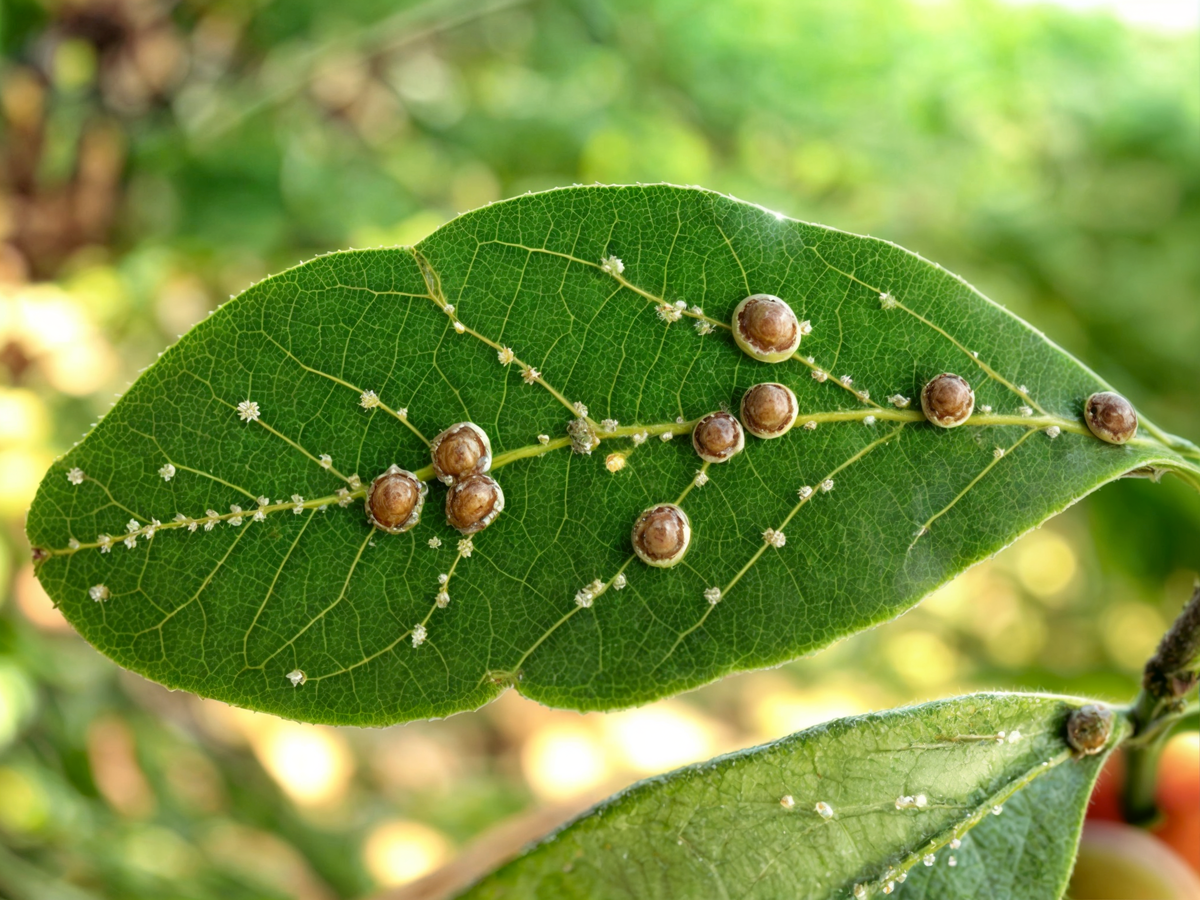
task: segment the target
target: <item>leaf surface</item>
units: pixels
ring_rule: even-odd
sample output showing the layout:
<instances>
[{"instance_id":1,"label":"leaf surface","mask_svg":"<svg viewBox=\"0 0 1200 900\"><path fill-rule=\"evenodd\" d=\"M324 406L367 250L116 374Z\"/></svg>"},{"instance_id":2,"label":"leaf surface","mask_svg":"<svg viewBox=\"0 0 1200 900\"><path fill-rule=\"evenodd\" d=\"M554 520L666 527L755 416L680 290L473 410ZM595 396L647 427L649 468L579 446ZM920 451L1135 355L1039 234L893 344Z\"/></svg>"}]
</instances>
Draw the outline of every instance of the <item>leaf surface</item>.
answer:
<instances>
[{"instance_id":1,"label":"leaf surface","mask_svg":"<svg viewBox=\"0 0 1200 900\"><path fill-rule=\"evenodd\" d=\"M707 191L656 186L564 189L497 204L452 221L417 246L323 256L253 286L188 333L142 376L86 439L50 468L27 522L42 584L81 634L119 663L170 686L298 719L381 725L474 708L509 686L550 705L591 710L632 705L701 684L730 672L777 664L898 614L934 588L1105 482L1133 470L1171 470L1200 484L1197 449L1144 423L1139 438L1119 448L1094 439L1080 421L1083 399L1105 385L1085 367L943 269L886 242L804 224ZM394 463L430 478L428 439L462 419L488 432L507 506L496 522L465 545L442 518L445 488L433 479L422 521L405 535L372 532L363 513L364 484ZM751 384L785 382L799 396L800 422L780 440L756 440L728 463L702 467L688 439L692 421L723 407L734 410ZM771 366L742 354L725 324L740 299L757 291L783 296L812 327L796 357ZM631 555L630 529L640 510L666 500L682 504L695 533L688 557L673 569L650 569ZM976 390L976 414L962 427L943 431L922 420L917 399L925 380L947 370L965 376ZM567 430L579 404L601 443L592 454L573 453ZM779 548L763 540L769 529L784 535Z\"/></svg>"},{"instance_id":2,"label":"leaf surface","mask_svg":"<svg viewBox=\"0 0 1200 900\"><path fill-rule=\"evenodd\" d=\"M825 900L891 895L915 900L1048 900L1062 896L1068 880L1088 799L1107 752L1076 760L1064 740L1066 717L1081 701L1039 695L981 694L827 723L781 740L647 780L602 803L463 894L472 900L527 898L608 900L695 897Z\"/></svg>"}]
</instances>

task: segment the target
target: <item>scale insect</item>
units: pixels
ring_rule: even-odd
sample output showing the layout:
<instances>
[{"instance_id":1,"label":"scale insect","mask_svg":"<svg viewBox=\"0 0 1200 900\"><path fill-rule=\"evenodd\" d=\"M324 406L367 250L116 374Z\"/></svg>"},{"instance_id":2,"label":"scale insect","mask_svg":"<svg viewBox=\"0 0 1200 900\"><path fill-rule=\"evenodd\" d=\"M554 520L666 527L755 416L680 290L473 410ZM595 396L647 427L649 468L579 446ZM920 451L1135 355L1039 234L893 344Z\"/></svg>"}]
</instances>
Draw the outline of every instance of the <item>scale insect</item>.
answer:
<instances>
[{"instance_id":1,"label":"scale insect","mask_svg":"<svg viewBox=\"0 0 1200 900\"><path fill-rule=\"evenodd\" d=\"M505 499L500 485L488 475L473 474L455 482L447 492L445 511L447 523L464 535L474 534L489 526L504 509Z\"/></svg>"},{"instance_id":2,"label":"scale insect","mask_svg":"<svg viewBox=\"0 0 1200 900\"><path fill-rule=\"evenodd\" d=\"M367 518L372 525L388 533L397 534L408 531L417 524L428 492L428 486L419 480L415 474L396 465L392 465L383 473L373 480L368 490L365 503Z\"/></svg>"},{"instance_id":3,"label":"scale insect","mask_svg":"<svg viewBox=\"0 0 1200 900\"><path fill-rule=\"evenodd\" d=\"M1095 392L1086 399L1084 406L1084 417L1089 430L1098 438L1108 443L1119 445L1127 442L1136 435L1138 427L1138 418L1132 406L1126 398L1114 392Z\"/></svg>"},{"instance_id":4,"label":"scale insect","mask_svg":"<svg viewBox=\"0 0 1200 900\"><path fill-rule=\"evenodd\" d=\"M754 294L742 300L733 311L731 326L736 343L742 350L755 359L770 363L779 363L791 357L799 347L803 330L797 316L788 304L779 297L768 294Z\"/></svg>"},{"instance_id":5,"label":"scale insect","mask_svg":"<svg viewBox=\"0 0 1200 900\"><path fill-rule=\"evenodd\" d=\"M492 448L487 434L472 422L459 422L443 431L434 438L430 447L433 468L436 476L442 483L450 485L465 477L485 473L490 469L492 461Z\"/></svg>"},{"instance_id":6,"label":"scale insect","mask_svg":"<svg viewBox=\"0 0 1200 900\"><path fill-rule=\"evenodd\" d=\"M798 413L798 403L795 393L785 385L777 383L761 383L750 388L743 397L741 403L741 420L747 431L761 439L771 439L780 437L789 431L795 423Z\"/></svg>"},{"instance_id":7,"label":"scale insect","mask_svg":"<svg viewBox=\"0 0 1200 900\"><path fill-rule=\"evenodd\" d=\"M671 568L681 562L689 549L692 533L690 521L686 513L677 504L665 503L653 506L643 511L634 523L631 535L634 552L643 561L652 567Z\"/></svg>"},{"instance_id":8,"label":"scale insect","mask_svg":"<svg viewBox=\"0 0 1200 900\"><path fill-rule=\"evenodd\" d=\"M734 416L724 411L717 411L704 416L693 429L692 436L693 447L700 458L709 463L724 463L742 451L745 445L745 439L743 427Z\"/></svg>"},{"instance_id":9,"label":"scale insect","mask_svg":"<svg viewBox=\"0 0 1200 900\"><path fill-rule=\"evenodd\" d=\"M960 376L952 373L943 373L930 380L921 392L921 405L926 418L933 424L942 428L952 428L961 425L967 421L973 412L975 403L975 394L969 383Z\"/></svg>"}]
</instances>

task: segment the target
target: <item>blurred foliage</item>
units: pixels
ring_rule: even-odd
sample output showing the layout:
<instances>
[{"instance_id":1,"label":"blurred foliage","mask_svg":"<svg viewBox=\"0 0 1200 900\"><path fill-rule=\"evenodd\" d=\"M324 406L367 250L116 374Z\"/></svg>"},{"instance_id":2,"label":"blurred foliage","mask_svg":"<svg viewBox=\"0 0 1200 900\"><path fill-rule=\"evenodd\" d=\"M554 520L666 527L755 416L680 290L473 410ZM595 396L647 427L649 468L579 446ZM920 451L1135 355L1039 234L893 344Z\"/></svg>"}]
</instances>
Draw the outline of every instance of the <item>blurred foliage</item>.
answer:
<instances>
[{"instance_id":1,"label":"blurred foliage","mask_svg":"<svg viewBox=\"0 0 1200 900\"><path fill-rule=\"evenodd\" d=\"M266 274L328 249L414 241L457 212L528 190L593 180L697 182L799 217L890 238L966 276L1090 363L1171 431L1200 438L1200 254L1200 59L1195 32L1158 33L1129 27L1105 15L980 0L725 0L435 0L419 3L384 0L5 0L0 7L0 509L4 525L0 603L0 896L11 898L352 898L417 877L487 828L517 813L612 789L635 778L840 714L978 687L1045 688L1127 699L1141 663L1200 572L1200 500L1175 484L1117 483L959 580L903 619L779 670L729 679L681 699L607 716L551 712L509 695L482 712L443 722L359 732L294 725L171 694L121 672L72 635L29 573L22 516L42 472L156 353L220 301Z\"/></svg>"}]
</instances>

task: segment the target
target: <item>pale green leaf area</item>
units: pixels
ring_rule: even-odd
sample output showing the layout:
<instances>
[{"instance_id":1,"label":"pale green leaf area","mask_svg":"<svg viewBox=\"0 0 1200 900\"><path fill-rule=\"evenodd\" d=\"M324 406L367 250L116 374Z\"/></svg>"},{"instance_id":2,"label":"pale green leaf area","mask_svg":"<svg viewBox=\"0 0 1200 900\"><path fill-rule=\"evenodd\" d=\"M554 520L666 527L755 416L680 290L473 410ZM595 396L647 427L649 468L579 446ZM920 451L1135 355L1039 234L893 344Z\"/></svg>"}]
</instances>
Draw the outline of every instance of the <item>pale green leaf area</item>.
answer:
<instances>
[{"instance_id":1,"label":"pale green leaf area","mask_svg":"<svg viewBox=\"0 0 1200 900\"><path fill-rule=\"evenodd\" d=\"M1045 900L1063 896L1089 795L1107 753L1076 760L1064 739L1066 717L1081 701L1041 695L979 694L831 722L767 745L722 757L641 783L599 805L477 884L463 896L476 900L508 898L612 898L787 898L797 900L892 896L918 900Z\"/></svg>"},{"instance_id":2,"label":"pale green leaf area","mask_svg":"<svg viewBox=\"0 0 1200 900\"><path fill-rule=\"evenodd\" d=\"M301 720L381 725L475 708L511 685L545 704L580 709L622 708L703 684L731 672L778 664L899 614L946 580L1111 479L1133 470L1170 470L1200 483L1197 449L1144 423L1138 439L1118 448L1095 439L1080 421L1084 397L1104 386L1096 375L950 273L892 244L797 222L703 190L654 186L563 189L492 205L447 224L417 247L345 252L322 257L255 285L188 333L137 381L88 437L49 470L27 521L42 584L81 634L117 662L164 684ZM473 420L490 435L507 506L496 522L463 547L442 516L445 488L434 479L420 525L403 535L372 532L363 513L364 485L393 462L431 479L427 440L459 420ZM762 380L786 382L800 398L801 420L780 440L747 439L745 452L704 472L689 440L690 423L718 408L736 409L745 390ZM780 295L812 326L796 357L772 366L739 351L726 324L736 303L755 291ZM661 501L681 502L695 530L690 553L675 569L651 569L631 555L630 528L641 509ZM976 415L950 432L924 422L916 399L925 380L946 370L964 375L976 389ZM591 454L573 453L566 431L580 402L601 443ZM243 422L237 407L252 400L259 416ZM619 472L605 466L611 452L628 456ZM783 547L764 542L767 529L784 532Z\"/></svg>"}]
</instances>

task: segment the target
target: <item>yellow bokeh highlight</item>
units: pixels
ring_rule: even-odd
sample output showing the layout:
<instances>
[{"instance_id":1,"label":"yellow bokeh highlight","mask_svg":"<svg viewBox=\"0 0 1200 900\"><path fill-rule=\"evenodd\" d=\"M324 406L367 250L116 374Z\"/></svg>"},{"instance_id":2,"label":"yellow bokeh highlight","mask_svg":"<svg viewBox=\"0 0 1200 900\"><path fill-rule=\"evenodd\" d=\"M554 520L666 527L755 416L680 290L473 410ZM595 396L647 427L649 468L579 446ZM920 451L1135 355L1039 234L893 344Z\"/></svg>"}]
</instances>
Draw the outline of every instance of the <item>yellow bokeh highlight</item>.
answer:
<instances>
[{"instance_id":1,"label":"yellow bokeh highlight","mask_svg":"<svg viewBox=\"0 0 1200 900\"><path fill-rule=\"evenodd\" d=\"M892 635L883 643L883 653L888 662L900 677L913 689L928 691L949 686L958 674L960 667L958 653L932 632L913 630Z\"/></svg>"},{"instance_id":2,"label":"yellow bokeh highlight","mask_svg":"<svg viewBox=\"0 0 1200 900\"><path fill-rule=\"evenodd\" d=\"M363 860L368 871L377 884L383 887L394 887L411 882L434 870L450 857L451 844L441 832L419 822L404 820L392 820L378 826L368 835L363 848Z\"/></svg>"},{"instance_id":3,"label":"yellow bokeh highlight","mask_svg":"<svg viewBox=\"0 0 1200 900\"><path fill-rule=\"evenodd\" d=\"M75 396L87 395L108 384L119 369L115 352L96 326L88 304L55 286L42 284L0 290L0 345L15 342L37 363L51 387L63 393Z\"/></svg>"},{"instance_id":4,"label":"yellow bokeh highlight","mask_svg":"<svg viewBox=\"0 0 1200 900\"><path fill-rule=\"evenodd\" d=\"M1153 606L1133 601L1126 601L1112 605L1104 612L1101 622L1101 639L1106 650L1112 659L1125 670L1132 672L1140 671L1149 657L1153 654L1168 624L1163 617Z\"/></svg>"},{"instance_id":5,"label":"yellow bokeh highlight","mask_svg":"<svg viewBox=\"0 0 1200 900\"><path fill-rule=\"evenodd\" d=\"M1063 592L1071 583L1078 569L1078 561L1074 550L1068 541L1059 534L1051 530L1044 529L1027 535L1013 549L1015 571L1022 587L1032 595L1045 601L1051 601Z\"/></svg>"},{"instance_id":6,"label":"yellow bokeh highlight","mask_svg":"<svg viewBox=\"0 0 1200 900\"><path fill-rule=\"evenodd\" d=\"M602 747L593 730L582 724L555 722L538 728L530 737L522 749L521 758L522 771L532 791L542 800L562 800L584 793L600 785L609 778L610 768Z\"/></svg>"},{"instance_id":7,"label":"yellow bokeh highlight","mask_svg":"<svg viewBox=\"0 0 1200 900\"><path fill-rule=\"evenodd\" d=\"M9 832L25 833L37 831L45 825L49 815L49 803L44 791L32 775L16 768L3 766L0 770L0 826Z\"/></svg>"},{"instance_id":8,"label":"yellow bokeh highlight","mask_svg":"<svg viewBox=\"0 0 1200 900\"><path fill-rule=\"evenodd\" d=\"M606 740L626 767L642 775L655 774L711 757L714 751L715 737L713 725L703 717L679 703L662 702L645 707L607 715L601 721Z\"/></svg>"},{"instance_id":9,"label":"yellow bokeh highlight","mask_svg":"<svg viewBox=\"0 0 1200 900\"><path fill-rule=\"evenodd\" d=\"M39 396L26 389L0 388L0 446L20 445L35 446L44 442L49 432L49 419L45 405Z\"/></svg>"},{"instance_id":10,"label":"yellow bokeh highlight","mask_svg":"<svg viewBox=\"0 0 1200 900\"><path fill-rule=\"evenodd\" d=\"M767 739L778 738L833 719L864 713L870 708L864 698L844 689L832 687L804 691L786 688L768 689L757 694L750 709L751 721L758 735Z\"/></svg>"}]
</instances>

